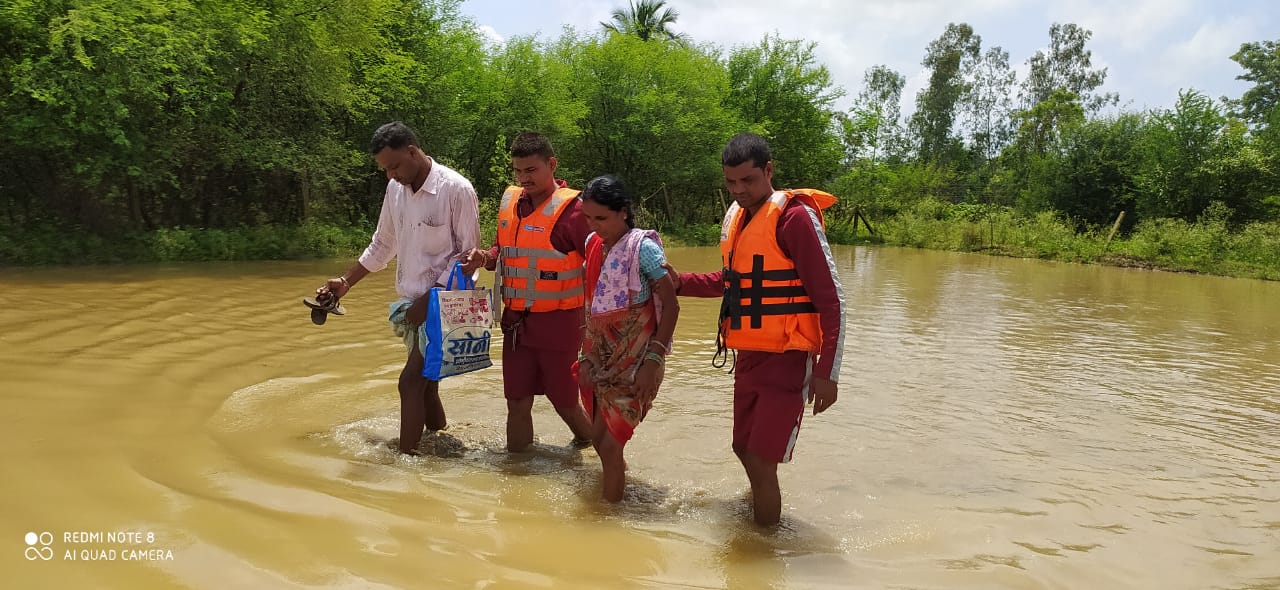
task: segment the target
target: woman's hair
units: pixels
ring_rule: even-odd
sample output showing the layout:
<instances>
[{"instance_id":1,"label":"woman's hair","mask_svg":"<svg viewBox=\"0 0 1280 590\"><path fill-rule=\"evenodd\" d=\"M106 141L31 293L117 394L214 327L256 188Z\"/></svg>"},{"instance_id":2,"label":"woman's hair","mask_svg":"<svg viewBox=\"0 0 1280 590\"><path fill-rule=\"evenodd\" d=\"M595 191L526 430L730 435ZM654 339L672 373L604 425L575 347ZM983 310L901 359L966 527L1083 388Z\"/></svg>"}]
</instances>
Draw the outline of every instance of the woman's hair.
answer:
<instances>
[{"instance_id":1,"label":"woman's hair","mask_svg":"<svg viewBox=\"0 0 1280 590\"><path fill-rule=\"evenodd\" d=\"M592 179L586 185L581 195L582 199L593 201L606 207L613 211L624 212L626 221L629 228L634 228L634 213L632 207L632 198L620 179L612 175L603 175Z\"/></svg>"}]
</instances>

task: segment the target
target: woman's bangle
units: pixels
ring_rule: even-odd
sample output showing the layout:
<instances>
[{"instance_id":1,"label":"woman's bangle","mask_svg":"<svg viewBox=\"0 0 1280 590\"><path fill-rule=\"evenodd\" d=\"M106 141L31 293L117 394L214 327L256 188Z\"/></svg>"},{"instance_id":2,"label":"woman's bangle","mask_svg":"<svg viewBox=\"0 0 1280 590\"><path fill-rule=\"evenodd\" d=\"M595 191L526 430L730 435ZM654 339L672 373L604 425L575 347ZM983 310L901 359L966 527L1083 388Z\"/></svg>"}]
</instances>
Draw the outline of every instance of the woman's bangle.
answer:
<instances>
[{"instance_id":1,"label":"woman's bangle","mask_svg":"<svg viewBox=\"0 0 1280 590\"><path fill-rule=\"evenodd\" d=\"M659 346L662 350L663 355L669 354L670 350L668 346L662 342L656 340L652 340L647 344L650 346L655 345Z\"/></svg>"},{"instance_id":2,"label":"woman's bangle","mask_svg":"<svg viewBox=\"0 0 1280 590\"><path fill-rule=\"evenodd\" d=\"M663 366L665 364L665 360L662 356L652 352L647 352L644 358L646 360L652 360L656 362L659 366Z\"/></svg>"},{"instance_id":3,"label":"woman's bangle","mask_svg":"<svg viewBox=\"0 0 1280 590\"><path fill-rule=\"evenodd\" d=\"M350 289L350 284L348 280L345 276L341 276L340 275L339 280L343 285L346 289Z\"/></svg>"}]
</instances>

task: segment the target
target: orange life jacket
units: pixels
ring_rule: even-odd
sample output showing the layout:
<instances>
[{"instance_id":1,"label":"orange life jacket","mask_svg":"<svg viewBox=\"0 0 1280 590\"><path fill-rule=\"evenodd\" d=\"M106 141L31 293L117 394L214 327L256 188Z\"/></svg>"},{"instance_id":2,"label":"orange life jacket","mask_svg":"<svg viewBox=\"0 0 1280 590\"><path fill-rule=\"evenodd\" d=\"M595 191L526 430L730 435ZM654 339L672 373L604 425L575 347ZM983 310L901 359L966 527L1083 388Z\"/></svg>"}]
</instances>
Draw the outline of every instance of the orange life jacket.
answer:
<instances>
[{"instance_id":1,"label":"orange life jacket","mask_svg":"<svg viewBox=\"0 0 1280 590\"><path fill-rule=\"evenodd\" d=\"M800 281L794 262L783 253L777 239L777 230L782 214L792 199L798 199L813 209L825 229L821 210L837 202L833 195L813 189L775 191L743 227L742 219L746 212L735 203L730 206L723 220L720 246L722 255L725 290L720 317L720 332L724 346L731 349L782 352L786 350L804 350L819 353L822 341L819 319L816 309Z\"/></svg>"},{"instance_id":2,"label":"orange life jacket","mask_svg":"<svg viewBox=\"0 0 1280 590\"><path fill-rule=\"evenodd\" d=\"M580 308L583 304L583 257L575 250L567 254L557 251L551 242L551 231L560 217L577 199L580 191L566 188L557 189L536 211L521 219L517 213L517 203L523 189L517 186L507 187L502 197L498 219L497 240L500 246L496 280L496 291L505 305L514 309L538 312Z\"/></svg>"}]
</instances>

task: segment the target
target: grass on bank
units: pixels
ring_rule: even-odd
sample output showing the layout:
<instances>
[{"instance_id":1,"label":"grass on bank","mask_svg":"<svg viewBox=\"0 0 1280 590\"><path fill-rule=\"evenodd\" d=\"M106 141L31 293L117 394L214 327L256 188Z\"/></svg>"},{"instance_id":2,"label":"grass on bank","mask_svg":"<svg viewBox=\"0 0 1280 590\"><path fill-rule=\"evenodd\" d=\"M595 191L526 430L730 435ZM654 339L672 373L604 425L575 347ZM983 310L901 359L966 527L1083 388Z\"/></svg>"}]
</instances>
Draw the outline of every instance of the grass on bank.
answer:
<instances>
[{"instance_id":1,"label":"grass on bank","mask_svg":"<svg viewBox=\"0 0 1280 590\"><path fill-rule=\"evenodd\" d=\"M309 222L299 226L269 225L228 229L171 228L147 232L125 233L111 238L48 227L22 228L4 228L0 233L0 264L20 266L57 264L98 264L132 262L226 261L275 260L346 257L359 254L368 244L372 228L346 227Z\"/></svg>"},{"instance_id":2,"label":"grass on bank","mask_svg":"<svg viewBox=\"0 0 1280 590\"><path fill-rule=\"evenodd\" d=\"M877 244L1044 259L1280 280L1280 222L1256 222L1233 228L1226 222L1230 212L1220 205L1214 205L1195 223L1172 219L1155 219L1142 222L1127 235L1119 235L1107 245L1107 227L1076 231L1069 222L1051 211L1025 216L1009 208L926 199L892 217L871 220L877 235L834 214L828 216L828 236L834 244ZM0 229L0 265L93 264L128 262L229 261L355 257L365 248L372 231L372 227L341 227L317 222L294 226L266 226L225 229L172 228L109 238L46 227ZM663 231L667 245L710 246L719 242L719 223L700 223ZM481 211L482 233L489 244L494 234L495 212Z\"/></svg>"},{"instance_id":3,"label":"grass on bank","mask_svg":"<svg viewBox=\"0 0 1280 590\"><path fill-rule=\"evenodd\" d=\"M1255 222L1233 229L1226 221L1231 212L1217 203L1194 223L1176 219L1154 219L1141 222L1127 235L1118 235L1108 244L1109 226L1077 231L1068 221L1052 211L1023 216L1008 208L927 200L898 215L872 222L878 235L871 236L865 228L842 219L828 222L828 235L833 243L854 244L881 244L951 251L979 252L996 255L1136 267L1273 280L1280 280L1280 222Z\"/></svg>"}]
</instances>

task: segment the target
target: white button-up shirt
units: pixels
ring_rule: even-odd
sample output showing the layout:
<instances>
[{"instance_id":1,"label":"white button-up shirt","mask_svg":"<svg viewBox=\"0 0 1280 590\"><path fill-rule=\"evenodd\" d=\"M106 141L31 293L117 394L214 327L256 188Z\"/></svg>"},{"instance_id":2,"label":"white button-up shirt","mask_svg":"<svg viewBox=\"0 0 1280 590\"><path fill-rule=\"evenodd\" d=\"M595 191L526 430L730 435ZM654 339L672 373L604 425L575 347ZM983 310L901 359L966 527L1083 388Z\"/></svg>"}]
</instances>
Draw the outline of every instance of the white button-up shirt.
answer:
<instances>
[{"instance_id":1,"label":"white button-up shirt","mask_svg":"<svg viewBox=\"0 0 1280 590\"><path fill-rule=\"evenodd\" d=\"M445 284L453 264L462 253L478 246L479 237L478 197L470 181L457 172L433 160L428 177L417 192L395 180L389 180L377 226L369 246L359 258L359 263L372 273L381 270L394 258L398 259L396 271L396 291L401 298L418 299L436 284Z\"/></svg>"}]
</instances>

